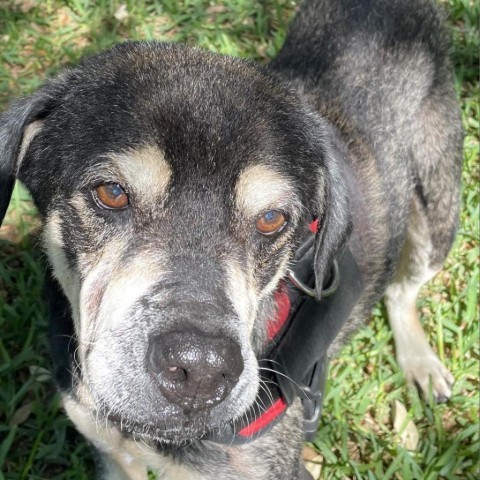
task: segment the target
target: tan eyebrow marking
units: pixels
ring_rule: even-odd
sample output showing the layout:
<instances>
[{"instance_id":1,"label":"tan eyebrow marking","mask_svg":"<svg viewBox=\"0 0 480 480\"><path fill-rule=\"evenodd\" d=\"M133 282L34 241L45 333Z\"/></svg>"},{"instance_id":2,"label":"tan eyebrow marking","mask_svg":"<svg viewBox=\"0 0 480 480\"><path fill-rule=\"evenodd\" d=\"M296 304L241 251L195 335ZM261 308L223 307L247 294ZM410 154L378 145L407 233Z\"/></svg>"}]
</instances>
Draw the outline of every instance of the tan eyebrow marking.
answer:
<instances>
[{"instance_id":1,"label":"tan eyebrow marking","mask_svg":"<svg viewBox=\"0 0 480 480\"><path fill-rule=\"evenodd\" d=\"M132 186L137 196L142 200L147 201L151 201L152 197L161 197L165 195L172 175L172 169L161 150L154 146L148 145L138 149L133 149L121 154L116 154L109 156L118 169L120 174L124 177L128 184Z\"/></svg>"},{"instance_id":2,"label":"tan eyebrow marking","mask_svg":"<svg viewBox=\"0 0 480 480\"><path fill-rule=\"evenodd\" d=\"M240 175L235 190L237 208L241 209L249 216L255 216L267 209L299 204L293 189L291 182L283 175L270 166L264 165L254 165L246 168Z\"/></svg>"}]
</instances>

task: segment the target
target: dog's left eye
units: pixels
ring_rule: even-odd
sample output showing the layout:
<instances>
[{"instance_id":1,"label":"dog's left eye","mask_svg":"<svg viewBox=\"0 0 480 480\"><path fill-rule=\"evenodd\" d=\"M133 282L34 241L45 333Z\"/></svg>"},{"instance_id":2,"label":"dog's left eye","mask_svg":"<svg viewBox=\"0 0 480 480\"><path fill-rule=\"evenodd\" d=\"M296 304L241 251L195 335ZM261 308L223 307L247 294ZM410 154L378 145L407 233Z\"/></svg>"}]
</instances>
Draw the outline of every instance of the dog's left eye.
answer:
<instances>
[{"instance_id":1,"label":"dog's left eye","mask_svg":"<svg viewBox=\"0 0 480 480\"><path fill-rule=\"evenodd\" d=\"M109 182L97 186L93 191L93 196L97 204L104 209L123 209L127 207L129 203L129 198L125 190L120 184Z\"/></svg>"},{"instance_id":2,"label":"dog's left eye","mask_svg":"<svg viewBox=\"0 0 480 480\"><path fill-rule=\"evenodd\" d=\"M288 219L286 213L279 210L269 210L262 214L257 220L256 224L256 228L258 232L264 235L271 235L280 232L284 228L287 223Z\"/></svg>"}]
</instances>

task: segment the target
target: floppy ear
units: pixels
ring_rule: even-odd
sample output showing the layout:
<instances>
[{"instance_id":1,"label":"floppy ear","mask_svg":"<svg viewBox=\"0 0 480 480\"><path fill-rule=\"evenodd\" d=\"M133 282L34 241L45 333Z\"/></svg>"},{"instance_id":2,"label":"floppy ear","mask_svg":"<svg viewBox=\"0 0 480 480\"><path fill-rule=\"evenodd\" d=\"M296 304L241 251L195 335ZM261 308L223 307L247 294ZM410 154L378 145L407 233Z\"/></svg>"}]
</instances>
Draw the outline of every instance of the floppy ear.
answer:
<instances>
[{"instance_id":1,"label":"floppy ear","mask_svg":"<svg viewBox=\"0 0 480 480\"><path fill-rule=\"evenodd\" d=\"M352 224L346 180L342 171L340 153L332 146L327 146L325 154L325 165L322 169L321 188L323 195L320 201L320 210L323 214L319 221L319 228L315 241L315 249L314 266L316 290L316 297L320 300L324 281L329 275L332 261L344 246L351 232Z\"/></svg>"},{"instance_id":2,"label":"floppy ear","mask_svg":"<svg viewBox=\"0 0 480 480\"><path fill-rule=\"evenodd\" d=\"M40 131L42 124L41 118L45 116L48 109L46 104L51 103L52 98L45 89L31 96L20 100L13 104L11 108L0 116L0 226L5 215L13 189L16 176L21 162L27 151L29 145L36 134Z\"/></svg>"}]
</instances>

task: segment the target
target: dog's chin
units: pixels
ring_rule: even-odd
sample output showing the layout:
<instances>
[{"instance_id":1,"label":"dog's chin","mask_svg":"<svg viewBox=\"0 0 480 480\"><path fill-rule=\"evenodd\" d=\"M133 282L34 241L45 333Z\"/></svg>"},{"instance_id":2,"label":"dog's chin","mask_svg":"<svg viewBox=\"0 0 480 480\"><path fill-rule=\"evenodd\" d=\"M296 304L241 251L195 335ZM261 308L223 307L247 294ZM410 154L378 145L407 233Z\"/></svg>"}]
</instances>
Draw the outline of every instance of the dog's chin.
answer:
<instances>
[{"instance_id":1,"label":"dog's chin","mask_svg":"<svg viewBox=\"0 0 480 480\"><path fill-rule=\"evenodd\" d=\"M159 422L156 424L139 422L134 420L127 420L114 415L108 415L108 421L126 435L149 442L177 445L185 445L201 439L209 432L213 430L220 430L225 427L225 423L221 424L213 424L207 415L198 415L193 419L178 419L170 418L164 422Z\"/></svg>"},{"instance_id":2,"label":"dog's chin","mask_svg":"<svg viewBox=\"0 0 480 480\"><path fill-rule=\"evenodd\" d=\"M140 434L136 431L130 432L124 432L131 435L135 438L144 440L146 442L153 442L159 444L182 446L188 445L203 438L208 431L206 428L196 428L194 429L181 429L159 430L152 429Z\"/></svg>"}]
</instances>

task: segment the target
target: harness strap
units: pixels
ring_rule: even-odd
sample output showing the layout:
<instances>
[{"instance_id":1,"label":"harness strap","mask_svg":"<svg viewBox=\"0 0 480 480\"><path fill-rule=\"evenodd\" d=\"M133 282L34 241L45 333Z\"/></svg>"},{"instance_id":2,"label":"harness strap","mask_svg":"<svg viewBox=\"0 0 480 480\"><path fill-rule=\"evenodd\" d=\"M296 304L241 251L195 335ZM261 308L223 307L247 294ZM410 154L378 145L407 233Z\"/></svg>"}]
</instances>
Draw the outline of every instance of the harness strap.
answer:
<instances>
[{"instance_id":1,"label":"harness strap","mask_svg":"<svg viewBox=\"0 0 480 480\"><path fill-rule=\"evenodd\" d=\"M362 285L360 273L356 262L348 246L337 259L338 265L338 288L334 293L319 301L309 298L302 302L295 314L295 320L290 323L278 346L272 354L271 361L277 371L276 380L283 397L290 406L297 396L301 398L303 403L305 419L305 429L307 440L313 441L318 427L328 366L328 348L334 340L348 319L362 292Z\"/></svg>"}]
</instances>

